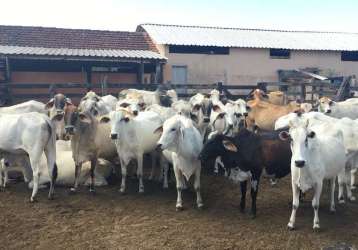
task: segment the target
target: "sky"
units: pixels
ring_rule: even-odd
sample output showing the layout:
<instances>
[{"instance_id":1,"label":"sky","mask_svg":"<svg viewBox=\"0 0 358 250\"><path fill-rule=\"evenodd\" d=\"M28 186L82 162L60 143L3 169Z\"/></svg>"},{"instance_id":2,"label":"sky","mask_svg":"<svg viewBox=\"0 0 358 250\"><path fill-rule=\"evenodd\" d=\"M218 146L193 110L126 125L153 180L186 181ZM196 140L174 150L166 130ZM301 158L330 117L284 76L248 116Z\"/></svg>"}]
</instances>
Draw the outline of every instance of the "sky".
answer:
<instances>
[{"instance_id":1,"label":"sky","mask_svg":"<svg viewBox=\"0 0 358 250\"><path fill-rule=\"evenodd\" d=\"M0 25L7 25L42 26L49 27L97 29L108 30L135 31L137 25L143 23L151 23L210 26L248 28L327 31L354 32L358 33L358 0L233 0L178 0L172 1L166 0L57 0L0 0L1 11L0 18Z\"/></svg>"}]
</instances>

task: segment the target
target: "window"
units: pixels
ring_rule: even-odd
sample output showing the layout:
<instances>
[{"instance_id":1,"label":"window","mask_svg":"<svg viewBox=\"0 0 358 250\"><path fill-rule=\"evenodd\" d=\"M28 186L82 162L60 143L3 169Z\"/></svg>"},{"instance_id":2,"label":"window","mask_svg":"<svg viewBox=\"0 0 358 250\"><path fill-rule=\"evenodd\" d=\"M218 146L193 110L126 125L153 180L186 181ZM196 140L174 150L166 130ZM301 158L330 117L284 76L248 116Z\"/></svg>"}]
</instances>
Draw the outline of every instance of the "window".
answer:
<instances>
[{"instance_id":1,"label":"window","mask_svg":"<svg viewBox=\"0 0 358 250\"><path fill-rule=\"evenodd\" d=\"M358 61L358 51L342 51L341 54L341 61Z\"/></svg>"},{"instance_id":2,"label":"window","mask_svg":"<svg viewBox=\"0 0 358 250\"><path fill-rule=\"evenodd\" d=\"M290 57L290 50L286 49L270 49L270 58L277 59L289 59Z\"/></svg>"},{"instance_id":3,"label":"window","mask_svg":"<svg viewBox=\"0 0 358 250\"><path fill-rule=\"evenodd\" d=\"M191 54L205 54L224 55L228 55L229 53L229 48L227 47L206 46L195 46L175 45L169 45L169 53Z\"/></svg>"}]
</instances>

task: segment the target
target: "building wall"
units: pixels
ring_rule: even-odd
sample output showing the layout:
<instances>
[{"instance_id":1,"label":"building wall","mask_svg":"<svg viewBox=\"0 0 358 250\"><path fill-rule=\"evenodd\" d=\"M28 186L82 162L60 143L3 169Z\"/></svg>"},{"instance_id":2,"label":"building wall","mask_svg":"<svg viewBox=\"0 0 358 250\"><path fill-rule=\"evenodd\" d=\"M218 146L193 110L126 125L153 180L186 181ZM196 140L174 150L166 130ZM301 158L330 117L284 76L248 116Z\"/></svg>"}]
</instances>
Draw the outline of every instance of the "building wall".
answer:
<instances>
[{"instance_id":1,"label":"building wall","mask_svg":"<svg viewBox=\"0 0 358 250\"><path fill-rule=\"evenodd\" d=\"M230 55L214 55L192 54L172 54L168 53L168 46L157 45L159 50L168 58L168 62L164 67L164 82L171 81L171 68L173 65L182 66L187 66L188 72L188 83L212 83L220 81L230 84L255 84L260 81L277 81L278 77L277 70L282 69L296 69L310 67L316 67L323 70L329 74L336 75L349 75L353 74L358 75L358 62L351 62L341 61L341 56L340 52L326 51L291 51L291 55L290 59L271 59L269 55L269 49L260 49L230 48Z\"/></svg>"}]
</instances>

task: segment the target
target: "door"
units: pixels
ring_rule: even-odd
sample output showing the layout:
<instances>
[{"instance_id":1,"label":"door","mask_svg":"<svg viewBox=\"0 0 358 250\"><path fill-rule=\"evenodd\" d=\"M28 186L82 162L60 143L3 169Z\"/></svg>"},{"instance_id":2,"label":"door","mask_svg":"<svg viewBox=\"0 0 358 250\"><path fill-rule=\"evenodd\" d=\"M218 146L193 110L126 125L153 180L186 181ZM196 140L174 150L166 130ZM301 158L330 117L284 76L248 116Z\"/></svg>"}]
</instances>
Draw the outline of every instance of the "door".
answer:
<instances>
[{"instance_id":1,"label":"door","mask_svg":"<svg viewBox=\"0 0 358 250\"><path fill-rule=\"evenodd\" d=\"M172 83L175 84L182 85L186 85L187 83L187 66L172 66ZM181 94L187 93L186 92L186 88L184 87L182 88L177 88L177 92Z\"/></svg>"}]
</instances>

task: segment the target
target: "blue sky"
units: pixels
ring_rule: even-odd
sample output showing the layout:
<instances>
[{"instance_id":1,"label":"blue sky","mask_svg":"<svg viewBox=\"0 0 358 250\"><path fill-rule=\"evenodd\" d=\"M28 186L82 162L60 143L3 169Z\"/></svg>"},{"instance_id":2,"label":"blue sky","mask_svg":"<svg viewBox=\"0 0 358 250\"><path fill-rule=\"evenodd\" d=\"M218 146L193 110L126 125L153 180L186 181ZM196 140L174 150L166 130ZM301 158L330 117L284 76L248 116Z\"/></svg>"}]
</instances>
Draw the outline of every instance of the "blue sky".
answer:
<instances>
[{"instance_id":1,"label":"blue sky","mask_svg":"<svg viewBox=\"0 0 358 250\"><path fill-rule=\"evenodd\" d=\"M185 0L174 1L166 0L86 0L13 0L9 1L1 0L1 7L0 24L17 25L29 25L74 28L81 28L134 31L138 23L155 23L212 26L273 29L306 30L331 31L358 32L358 0L352 0L240 0L199 0L195 1Z\"/></svg>"}]
</instances>

